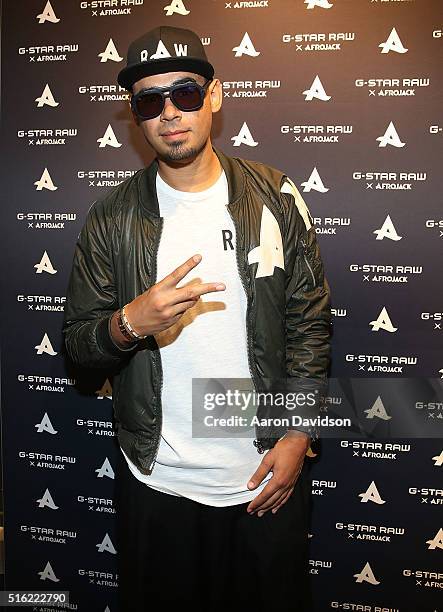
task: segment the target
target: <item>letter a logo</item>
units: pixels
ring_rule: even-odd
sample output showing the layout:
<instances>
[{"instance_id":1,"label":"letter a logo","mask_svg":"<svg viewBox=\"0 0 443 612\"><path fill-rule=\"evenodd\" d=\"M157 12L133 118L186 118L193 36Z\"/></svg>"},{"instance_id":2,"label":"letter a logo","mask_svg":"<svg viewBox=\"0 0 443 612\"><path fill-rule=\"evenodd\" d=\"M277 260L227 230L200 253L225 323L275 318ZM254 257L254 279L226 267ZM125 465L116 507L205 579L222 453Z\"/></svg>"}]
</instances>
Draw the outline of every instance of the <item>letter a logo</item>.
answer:
<instances>
[{"instance_id":1,"label":"letter a logo","mask_svg":"<svg viewBox=\"0 0 443 612\"><path fill-rule=\"evenodd\" d=\"M56 576L49 561L48 561L43 571L38 572L39 575L41 580L50 580L54 582L58 582L61 580L56 577Z\"/></svg>"},{"instance_id":2,"label":"letter a logo","mask_svg":"<svg viewBox=\"0 0 443 612\"><path fill-rule=\"evenodd\" d=\"M46 332L40 344L35 346L34 348L37 349L37 354L40 355L44 353L54 356L58 354L55 352L50 341L48 336Z\"/></svg>"},{"instance_id":3,"label":"letter a logo","mask_svg":"<svg viewBox=\"0 0 443 612\"><path fill-rule=\"evenodd\" d=\"M331 98L331 96L327 95L320 79L317 74L309 89L302 92L305 96L305 101L311 101L314 97L320 100L325 101L329 101Z\"/></svg>"},{"instance_id":4,"label":"letter a logo","mask_svg":"<svg viewBox=\"0 0 443 612\"><path fill-rule=\"evenodd\" d=\"M38 503L38 507L41 508L47 507L53 510L56 510L60 508L54 504L54 502L48 487L41 498L36 500Z\"/></svg>"},{"instance_id":5,"label":"letter a logo","mask_svg":"<svg viewBox=\"0 0 443 612\"><path fill-rule=\"evenodd\" d=\"M34 182L34 185L36 185L36 190L40 191L44 189L47 189L51 191L54 191L58 189L58 187L54 185L48 170L49 169L45 168L41 177L38 181Z\"/></svg>"},{"instance_id":6,"label":"letter a logo","mask_svg":"<svg viewBox=\"0 0 443 612\"><path fill-rule=\"evenodd\" d=\"M238 46L233 48L232 51L236 51L234 57L239 57L243 55L248 55L252 57L257 57L261 53L256 51L252 42L247 32L246 31L241 42Z\"/></svg>"},{"instance_id":7,"label":"letter a logo","mask_svg":"<svg viewBox=\"0 0 443 612\"><path fill-rule=\"evenodd\" d=\"M429 544L428 549L431 550L435 550L436 548L443 549L443 530L441 527L434 538L427 541L425 542Z\"/></svg>"},{"instance_id":8,"label":"letter a logo","mask_svg":"<svg viewBox=\"0 0 443 612\"><path fill-rule=\"evenodd\" d=\"M112 554L116 554L116 550L107 532L101 543L95 545L97 546L98 552L108 552Z\"/></svg>"},{"instance_id":9,"label":"letter a logo","mask_svg":"<svg viewBox=\"0 0 443 612\"><path fill-rule=\"evenodd\" d=\"M381 584L376 579L368 561L361 572L354 575L357 583L367 582L371 584L376 585Z\"/></svg>"},{"instance_id":10,"label":"letter a logo","mask_svg":"<svg viewBox=\"0 0 443 612\"><path fill-rule=\"evenodd\" d=\"M110 38L106 48L104 51L98 54L98 57L101 57L100 62L105 62L109 61L120 62L123 60L123 57L120 57L117 50L112 38Z\"/></svg>"},{"instance_id":11,"label":"letter a logo","mask_svg":"<svg viewBox=\"0 0 443 612\"><path fill-rule=\"evenodd\" d=\"M359 494L362 503L366 503L370 501L379 505L385 504L386 503L381 497L374 481L373 480L367 490L363 493Z\"/></svg>"},{"instance_id":12,"label":"letter a logo","mask_svg":"<svg viewBox=\"0 0 443 612\"><path fill-rule=\"evenodd\" d=\"M41 433L45 431L53 435L57 434L57 430L55 430L53 426L47 413L45 413L40 423L34 425L38 433Z\"/></svg>"},{"instance_id":13,"label":"letter a logo","mask_svg":"<svg viewBox=\"0 0 443 612\"><path fill-rule=\"evenodd\" d=\"M385 54L389 52L389 51L393 51L399 53L405 53L409 50L404 47L401 41L395 28L392 28L391 32L387 40L383 43L379 44L382 50L381 53Z\"/></svg>"},{"instance_id":14,"label":"letter a logo","mask_svg":"<svg viewBox=\"0 0 443 612\"><path fill-rule=\"evenodd\" d=\"M166 12L166 16L170 16L175 13L182 15L187 15L191 12L184 6L183 0L172 0L172 1L169 5L165 6L163 10Z\"/></svg>"},{"instance_id":15,"label":"letter a logo","mask_svg":"<svg viewBox=\"0 0 443 612\"><path fill-rule=\"evenodd\" d=\"M322 180L316 167L315 166L308 180L301 183L301 185L303 188L303 192L310 192L312 189L321 193L326 193L330 188L325 187Z\"/></svg>"},{"instance_id":16,"label":"letter a logo","mask_svg":"<svg viewBox=\"0 0 443 612\"><path fill-rule=\"evenodd\" d=\"M108 126L103 137L97 139L97 142L99 142L99 148L107 147L108 145L118 149L123 144L119 143L116 137L111 125L109 123Z\"/></svg>"},{"instance_id":17,"label":"letter a logo","mask_svg":"<svg viewBox=\"0 0 443 612\"><path fill-rule=\"evenodd\" d=\"M56 107L60 104L57 101L56 103L48 83L46 85L40 97L36 98L35 100L38 104L37 103L37 107L41 107L45 105L47 105L52 107Z\"/></svg>"},{"instance_id":18,"label":"letter a logo","mask_svg":"<svg viewBox=\"0 0 443 612\"><path fill-rule=\"evenodd\" d=\"M307 4L307 9L314 9L316 6L321 8L328 9L330 8L334 5L327 0L304 0L305 4Z\"/></svg>"},{"instance_id":19,"label":"letter a logo","mask_svg":"<svg viewBox=\"0 0 443 612\"><path fill-rule=\"evenodd\" d=\"M365 418L372 419L377 417L383 420L390 420L392 417L388 415L385 408L380 396L379 395L371 408L364 411L368 416Z\"/></svg>"},{"instance_id":20,"label":"letter a logo","mask_svg":"<svg viewBox=\"0 0 443 612\"><path fill-rule=\"evenodd\" d=\"M46 251L44 251L44 253L39 263L35 264L34 267L36 270L36 274L41 274L42 272L46 272L52 275L57 273L57 271L53 266L49 257Z\"/></svg>"},{"instance_id":21,"label":"letter a logo","mask_svg":"<svg viewBox=\"0 0 443 612\"><path fill-rule=\"evenodd\" d=\"M49 0L48 0L41 14L37 15L36 19L37 18L40 24L44 23L44 22L48 21L52 23L57 23L61 20L60 19L56 17L56 16Z\"/></svg>"},{"instance_id":22,"label":"letter a logo","mask_svg":"<svg viewBox=\"0 0 443 612\"><path fill-rule=\"evenodd\" d=\"M400 139L394 125L392 121L391 121L383 136L377 137L376 140L379 141L379 147L386 147L388 144L395 147L400 148L404 147L406 145Z\"/></svg>"},{"instance_id":23,"label":"letter a logo","mask_svg":"<svg viewBox=\"0 0 443 612\"><path fill-rule=\"evenodd\" d=\"M376 332L382 329L392 333L398 330L395 326L394 328L387 311L386 307L383 307L377 319L369 323L372 327L372 331Z\"/></svg>"},{"instance_id":24,"label":"letter a logo","mask_svg":"<svg viewBox=\"0 0 443 612\"><path fill-rule=\"evenodd\" d=\"M387 238L396 241L400 240L403 236L398 235L397 231L389 215L388 214L381 228L377 229L373 233L377 235L376 240L382 240L383 238Z\"/></svg>"},{"instance_id":25,"label":"letter a logo","mask_svg":"<svg viewBox=\"0 0 443 612\"><path fill-rule=\"evenodd\" d=\"M254 140L248 127L246 122L244 122L239 133L238 132L237 136L231 137L231 140L235 142L233 142L233 146L239 146L243 144L254 147L258 145L258 142L254 141Z\"/></svg>"}]
</instances>

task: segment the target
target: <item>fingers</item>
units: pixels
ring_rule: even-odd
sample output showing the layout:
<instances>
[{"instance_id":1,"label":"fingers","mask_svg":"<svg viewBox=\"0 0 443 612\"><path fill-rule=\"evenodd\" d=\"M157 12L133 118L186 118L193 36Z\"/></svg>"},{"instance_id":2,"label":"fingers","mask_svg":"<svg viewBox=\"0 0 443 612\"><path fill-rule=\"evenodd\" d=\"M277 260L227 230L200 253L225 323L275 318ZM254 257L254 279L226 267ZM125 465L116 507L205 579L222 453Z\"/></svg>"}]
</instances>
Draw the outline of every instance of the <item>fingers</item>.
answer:
<instances>
[{"instance_id":1,"label":"fingers","mask_svg":"<svg viewBox=\"0 0 443 612\"><path fill-rule=\"evenodd\" d=\"M170 311L171 315L171 318L178 317L182 315L188 309L192 307L197 303L198 299L197 298L192 300L181 302L171 307Z\"/></svg>"},{"instance_id":2,"label":"fingers","mask_svg":"<svg viewBox=\"0 0 443 612\"><path fill-rule=\"evenodd\" d=\"M179 266L168 275L159 283L165 286L171 288L176 286L192 269L196 267L201 260L201 255L196 254Z\"/></svg>"},{"instance_id":3,"label":"fingers","mask_svg":"<svg viewBox=\"0 0 443 612\"><path fill-rule=\"evenodd\" d=\"M275 494L270 497L267 501L259 506L256 511L256 512L260 518L266 511L271 509L275 506L281 503L284 498L285 498L287 493L286 489L279 489Z\"/></svg>"},{"instance_id":4,"label":"fingers","mask_svg":"<svg viewBox=\"0 0 443 612\"><path fill-rule=\"evenodd\" d=\"M170 303L175 304L191 300L198 300L200 296L211 292L216 292L224 290L227 287L222 283L197 283L184 286L176 290Z\"/></svg>"},{"instance_id":5,"label":"fingers","mask_svg":"<svg viewBox=\"0 0 443 612\"><path fill-rule=\"evenodd\" d=\"M274 514L279 510L281 506L285 504L293 492L294 488L293 486L278 504L273 507L271 511Z\"/></svg>"},{"instance_id":6,"label":"fingers","mask_svg":"<svg viewBox=\"0 0 443 612\"><path fill-rule=\"evenodd\" d=\"M264 457L261 462L259 466L248 482L248 488L252 489L258 486L269 472L272 468L273 462L271 458L272 453L268 452Z\"/></svg>"}]
</instances>

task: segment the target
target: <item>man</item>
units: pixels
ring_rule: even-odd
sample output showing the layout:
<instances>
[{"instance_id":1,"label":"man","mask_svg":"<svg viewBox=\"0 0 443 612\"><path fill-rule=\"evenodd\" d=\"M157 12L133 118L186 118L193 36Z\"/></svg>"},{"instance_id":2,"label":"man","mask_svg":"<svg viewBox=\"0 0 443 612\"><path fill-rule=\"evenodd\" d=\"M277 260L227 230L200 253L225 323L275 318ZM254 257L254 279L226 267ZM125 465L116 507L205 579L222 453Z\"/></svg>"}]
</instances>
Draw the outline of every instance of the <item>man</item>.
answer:
<instances>
[{"instance_id":1,"label":"man","mask_svg":"<svg viewBox=\"0 0 443 612\"><path fill-rule=\"evenodd\" d=\"M120 603L122 612L147 610L158 604L192 604L196 610L220 610L229 605L249 605L248 609L309 610L307 546L310 499L304 456L317 429L303 423L295 427L256 426L255 437L192 437L192 379L251 379L256 390L275 391L283 379L290 390L324 387L329 359L330 298L310 213L290 178L272 167L227 156L211 145L212 115L222 107L222 89L197 35L189 30L160 26L130 44L126 66L117 77L120 84L132 92L131 109L157 159L91 206L77 243L68 290L64 329L68 354L80 365L107 369L113 373L113 407L120 449L116 478ZM299 408L301 417L317 416L318 402Z\"/></svg>"}]
</instances>

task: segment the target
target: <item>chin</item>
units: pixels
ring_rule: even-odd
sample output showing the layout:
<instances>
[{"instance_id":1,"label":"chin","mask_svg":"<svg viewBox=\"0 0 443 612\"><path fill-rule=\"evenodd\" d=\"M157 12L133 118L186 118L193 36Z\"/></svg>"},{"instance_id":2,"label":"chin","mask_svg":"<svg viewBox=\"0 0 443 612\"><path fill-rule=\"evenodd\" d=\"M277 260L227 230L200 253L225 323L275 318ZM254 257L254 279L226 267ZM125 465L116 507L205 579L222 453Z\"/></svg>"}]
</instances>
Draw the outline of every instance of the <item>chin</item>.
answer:
<instances>
[{"instance_id":1,"label":"chin","mask_svg":"<svg viewBox=\"0 0 443 612\"><path fill-rule=\"evenodd\" d=\"M161 159L165 161L173 162L186 161L190 161L194 159L204 148L204 144L199 147L195 146L183 145L184 141L179 141L172 144L164 151L159 152L158 154Z\"/></svg>"}]
</instances>

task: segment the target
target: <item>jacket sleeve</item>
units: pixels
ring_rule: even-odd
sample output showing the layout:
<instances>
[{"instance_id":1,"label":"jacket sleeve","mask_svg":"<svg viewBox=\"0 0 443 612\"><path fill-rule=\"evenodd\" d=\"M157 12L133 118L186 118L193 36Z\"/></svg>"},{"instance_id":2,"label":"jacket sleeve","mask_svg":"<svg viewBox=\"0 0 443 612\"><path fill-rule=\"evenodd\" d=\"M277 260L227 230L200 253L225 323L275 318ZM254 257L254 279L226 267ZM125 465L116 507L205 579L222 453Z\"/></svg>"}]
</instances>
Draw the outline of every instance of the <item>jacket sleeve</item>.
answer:
<instances>
[{"instance_id":1,"label":"jacket sleeve","mask_svg":"<svg viewBox=\"0 0 443 612\"><path fill-rule=\"evenodd\" d=\"M124 349L119 348L112 338L110 332L110 320L112 315L119 307L115 285L115 277L110 252L110 224L106 217L103 201L95 201L89 209L85 223L78 237L75 249L67 291L63 327L62 331L67 352L73 362L84 367L95 368L110 368L117 366L131 354L134 348Z\"/></svg>"},{"instance_id":2,"label":"jacket sleeve","mask_svg":"<svg viewBox=\"0 0 443 612\"><path fill-rule=\"evenodd\" d=\"M304 405L297 401L297 408L293 413L304 419L314 419L318 416L327 388L327 372L330 360L330 335L331 327L330 290L325 274L312 217L296 186L288 177L284 176L280 186L281 205L285 212L285 226L284 247L286 263L286 310L285 314L286 332L286 365L287 379L286 384L288 391L300 392L309 398ZM308 433L312 439L318 438L319 432L317 425L298 424L291 428Z\"/></svg>"}]
</instances>

